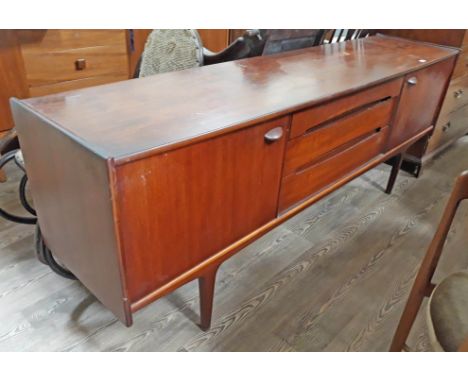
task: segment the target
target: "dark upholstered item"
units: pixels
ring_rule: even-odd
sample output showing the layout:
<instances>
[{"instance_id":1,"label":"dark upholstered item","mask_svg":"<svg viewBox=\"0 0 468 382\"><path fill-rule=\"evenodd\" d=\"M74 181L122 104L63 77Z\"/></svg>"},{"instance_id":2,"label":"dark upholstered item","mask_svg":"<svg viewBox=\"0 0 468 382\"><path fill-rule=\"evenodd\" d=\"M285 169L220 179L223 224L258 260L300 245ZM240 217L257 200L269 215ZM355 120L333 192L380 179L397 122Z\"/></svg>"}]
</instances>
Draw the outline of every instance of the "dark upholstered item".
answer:
<instances>
[{"instance_id":1,"label":"dark upholstered item","mask_svg":"<svg viewBox=\"0 0 468 382\"><path fill-rule=\"evenodd\" d=\"M461 345L468 336L468 271L454 273L444 279L434 290L429 301L427 311L427 318L431 342L435 350L444 351L457 351Z\"/></svg>"}]
</instances>

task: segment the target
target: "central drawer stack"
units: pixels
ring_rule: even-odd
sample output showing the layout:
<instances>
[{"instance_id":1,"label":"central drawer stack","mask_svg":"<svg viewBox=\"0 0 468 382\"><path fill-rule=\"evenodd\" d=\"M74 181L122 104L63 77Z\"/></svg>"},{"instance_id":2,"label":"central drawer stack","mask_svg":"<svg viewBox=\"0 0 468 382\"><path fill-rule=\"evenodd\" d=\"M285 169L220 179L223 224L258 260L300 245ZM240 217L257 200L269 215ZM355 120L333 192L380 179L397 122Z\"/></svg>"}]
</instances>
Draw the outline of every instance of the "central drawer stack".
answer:
<instances>
[{"instance_id":1,"label":"central drawer stack","mask_svg":"<svg viewBox=\"0 0 468 382\"><path fill-rule=\"evenodd\" d=\"M333 101L298 112L292 115L292 119L289 139L287 143L279 205L279 212L281 213L317 192L326 186L358 168L382 152L385 146L388 130L395 104L395 100L399 95L403 81L399 79Z\"/></svg>"}]
</instances>

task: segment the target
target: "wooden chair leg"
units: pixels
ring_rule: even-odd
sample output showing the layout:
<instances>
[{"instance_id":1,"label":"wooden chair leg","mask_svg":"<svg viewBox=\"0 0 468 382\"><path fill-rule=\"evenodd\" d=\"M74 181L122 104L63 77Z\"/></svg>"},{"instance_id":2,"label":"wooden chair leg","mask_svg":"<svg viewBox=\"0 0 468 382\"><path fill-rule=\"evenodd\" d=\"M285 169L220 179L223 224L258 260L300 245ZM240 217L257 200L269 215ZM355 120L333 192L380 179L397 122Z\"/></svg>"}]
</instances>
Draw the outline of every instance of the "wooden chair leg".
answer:
<instances>
[{"instance_id":1,"label":"wooden chair leg","mask_svg":"<svg viewBox=\"0 0 468 382\"><path fill-rule=\"evenodd\" d=\"M204 275L199 278L199 284L200 306L200 326L202 330L207 330L210 328L211 324L213 305L214 293L216 276L219 265L207 271Z\"/></svg>"},{"instance_id":2,"label":"wooden chair leg","mask_svg":"<svg viewBox=\"0 0 468 382\"><path fill-rule=\"evenodd\" d=\"M431 281L440 258L445 241L460 201L468 198L468 171L465 171L458 177L438 227L422 263L401 318L394 336L390 349L390 351L401 351L405 345L406 340L425 296L429 296L433 288Z\"/></svg>"},{"instance_id":3,"label":"wooden chair leg","mask_svg":"<svg viewBox=\"0 0 468 382\"><path fill-rule=\"evenodd\" d=\"M390 176L387 185L385 192L390 195L392 191L399 171L403 160L403 153L401 153L399 154L393 158L393 162Z\"/></svg>"},{"instance_id":4,"label":"wooden chair leg","mask_svg":"<svg viewBox=\"0 0 468 382\"><path fill-rule=\"evenodd\" d=\"M405 346L406 341L418 313L423 300L425 296L433 274L430 270L427 263L430 259L425 258L414 283L407 302L401 317L390 348L391 352L401 352Z\"/></svg>"},{"instance_id":5,"label":"wooden chair leg","mask_svg":"<svg viewBox=\"0 0 468 382\"><path fill-rule=\"evenodd\" d=\"M0 169L0 182L5 182L6 180L6 175L3 169Z\"/></svg>"}]
</instances>

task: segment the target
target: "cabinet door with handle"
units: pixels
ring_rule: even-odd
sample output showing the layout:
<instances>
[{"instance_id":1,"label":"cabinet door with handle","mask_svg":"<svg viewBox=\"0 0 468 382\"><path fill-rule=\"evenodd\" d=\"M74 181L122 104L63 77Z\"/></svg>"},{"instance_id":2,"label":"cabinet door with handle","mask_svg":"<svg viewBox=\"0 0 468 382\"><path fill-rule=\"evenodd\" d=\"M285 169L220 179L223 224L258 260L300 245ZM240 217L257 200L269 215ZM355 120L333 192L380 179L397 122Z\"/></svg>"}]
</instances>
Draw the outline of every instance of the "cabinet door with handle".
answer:
<instances>
[{"instance_id":1,"label":"cabinet door with handle","mask_svg":"<svg viewBox=\"0 0 468 382\"><path fill-rule=\"evenodd\" d=\"M413 135L435 123L441 101L445 94L447 85L454 65L454 58L450 59L406 75L401 94L399 104L393 124L387 147L389 150L408 139Z\"/></svg>"},{"instance_id":2,"label":"cabinet door with handle","mask_svg":"<svg viewBox=\"0 0 468 382\"><path fill-rule=\"evenodd\" d=\"M133 162L117 167L118 209L121 224L124 260L126 264L126 279L131 300L135 301L173 279L276 217L282 165L289 119L285 117L260 124Z\"/></svg>"}]
</instances>

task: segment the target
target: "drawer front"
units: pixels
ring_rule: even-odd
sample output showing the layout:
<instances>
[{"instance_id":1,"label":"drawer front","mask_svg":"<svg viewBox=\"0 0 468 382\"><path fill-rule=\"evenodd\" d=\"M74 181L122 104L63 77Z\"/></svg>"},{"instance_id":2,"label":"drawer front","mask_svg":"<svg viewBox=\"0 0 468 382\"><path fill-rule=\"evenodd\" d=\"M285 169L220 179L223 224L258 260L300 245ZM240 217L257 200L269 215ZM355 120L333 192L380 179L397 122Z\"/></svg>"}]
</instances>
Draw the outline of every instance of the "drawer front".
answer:
<instances>
[{"instance_id":1,"label":"drawer front","mask_svg":"<svg viewBox=\"0 0 468 382\"><path fill-rule=\"evenodd\" d=\"M381 153L385 140L386 132L387 128L383 128L342 151L306 168L284 177L282 181L279 204L279 209L280 213L284 211L312 195L363 165L367 162Z\"/></svg>"},{"instance_id":2,"label":"drawer front","mask_svg":"<svg viewBox=\"0 0 468 382\"><path fill-rule=\"evenodd\" d=\"M17 33L23 54L29 56L46 52L59 51L84 48L96 46L119 46L126 44L126 34L125 30L89 30L67 29L50 29L48 30L19 30Z\"/></svg>"},{"instance_id":3,"label":"drawer front","mask_svg":"<svg viewBox=\"0 0 468 382\"><path fill-rule=\"evenodd\" d=\"M456 78L465 76L468 72L468 52L463 52L458 58L456 66L455 66L452 78Z\"/></svg>"},{"instance_id":4,"label":"drawer front","mask_svg":"<svg viewBox=\"0 0 468 382\"><path fill-rule=\"evenodd\" d=\"M373 133L378 129L382 128L388 125L390 121L394 103L394 98L373 104L332 122L313 128L302 136L293 139L288 142L285 160L284 175L288 175L319 160L328 153L335 150L340 150L352 145L355 141Z\"/></svg>"},{"instance_id":5,"label":"drawer front","mask_svg":"<svg viewBox=\"0 0 468 382\"><path fill-rule=\"evenodd\" d=\"M33 37L21 37L21 46L24 62L27 82L30 87L43 86L61 82L72 81L94 77L109 76L124 76L128 79L128 61L125 34L124 30L104 31L79 31L50 30L46 31L31 31Z\"/></svg>"},{"instance_id":6,"label":"drawer front","mask_svg":"<svg viewBox=\"0 0 468 382\"><path fill-rule=\"evenodd\" d=\"M402 83L401 78L359 92L349 96L346 96L335 101L333 101L293 114L291 126L291 131L290 138L294 138L303 134L308 130L329 120L334 119L355 110L390 97L398 96L400 92Z\"/></svg>"},{"instance_id":7,"label":"drawer front","mask_svg":"<svg viewBox=\"0 0 468 382\"><path fill-rule=\"evenodd\" d=\"M34 86L29 89L31 97L35 97L47 95L62 92L83 88L100 85L121 81L128 79L128 75L124 74L111 75L94 77L85 78L74 80L61 82L39 86Z\"/></svg>"},{"instance_id":8,"label":"drawer front","mask_svg":"<svg viewBox=\"0 0 468 382\"><path fill-rule=\"evenodd\" d=\"M433 151L443 144L444 136L448 126L450 119L450 114L441 114L438 119L437 123L431 136L428 143L427 148L424 153L424 155L429 153Z\"/></svg>"},{"instance_id":9,"label":"drawer front","mask_svg":"<svg viewBox=\"0 0 468 382\"><path fill-rule=\"evenodd\" d=\"M61 82L93 77L109 75L128 75L128 66L127 57L125 51L115 46L100 46L80 49L54 52L47 52L29 57L25 57L26 74L28 83L30 87L46 85Z\"/></svg>"},{"instance_id":10,"label":"drawer front","mask_svg":"<svg viewBox=\"0 0 468 382\"><path fill-rule=\"evenodd\" d=\"M440 103L444 97L448 81L453 68L455 58L451 58L446 60L432 65L426 68L410 73L405 76L402 90L398 107L387 145L387 151L395 147L409 139L420 131L433 125L435 121Z\"/></svg>"},{"instance_id":11,"label":"drawer front","mask_svg":"<svg viewBox=\"0 0 468 382\"><path fill-rule=\"evenodd\" d=\"M455 140L468 133L468 105L450 114L447 116L441 117L437 124L435 131L428 144L427 153L429 153Z\"/></svg>"},{"instance_id":12,"label":"drawer front","mask_svg":"<svg viewBox=\"0 0 468 382\"><path fill-rule=\"evenodd\" d=\"M468 76L465 76L452 81L451 82L446 95L441 112L441 114L448 114L468 104Z\"/></svg>"}]
</instances>

